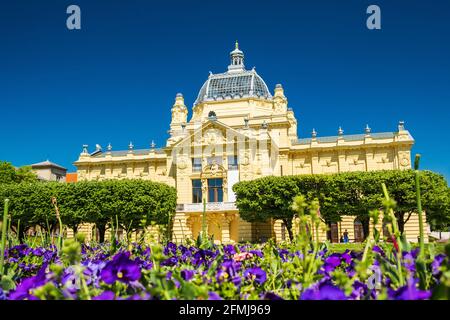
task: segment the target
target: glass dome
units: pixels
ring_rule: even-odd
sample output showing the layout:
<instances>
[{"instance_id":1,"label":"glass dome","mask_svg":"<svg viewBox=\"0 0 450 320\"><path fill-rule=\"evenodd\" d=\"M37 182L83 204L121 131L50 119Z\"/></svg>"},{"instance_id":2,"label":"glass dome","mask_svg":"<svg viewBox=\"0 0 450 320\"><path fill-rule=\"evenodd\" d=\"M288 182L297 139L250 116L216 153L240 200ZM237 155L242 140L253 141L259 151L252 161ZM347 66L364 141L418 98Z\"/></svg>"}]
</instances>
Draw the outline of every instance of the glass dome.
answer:
<instances>
[{"instance_id":1,"label":"glass dome","mask_svg":"<svg viewBox=\"0 0 450 320\"><path fill-rule=\"evenodd\" d=\"M207 101L212 101L233 99L237 99L247 97L255 97L269 99L272 97L263 79L256 73L255 69L249 70L245 70L244 63L243 65L244 57L243 52L239 50L237 42L236 45L236 49L230 53L231 61L227 72L215 75L211 73L208 79L201 88L194 105Z\"/></svg>"},{"instance_id":2,"label":"glass dome","mask_svg":"<svg viewBox=\"0 0 450 320\"><path fill-rule=\"evenodd\" d=\"M195 103L196 104L206 101L210 101L230 99L236 99L244 97L259 97L268 99L272 97L263 79L253 70L248 71L244 70L238 73L234 72L232 73L228 72L216 75L211 75L201 88Z\"/></svg>"}]
</instances>

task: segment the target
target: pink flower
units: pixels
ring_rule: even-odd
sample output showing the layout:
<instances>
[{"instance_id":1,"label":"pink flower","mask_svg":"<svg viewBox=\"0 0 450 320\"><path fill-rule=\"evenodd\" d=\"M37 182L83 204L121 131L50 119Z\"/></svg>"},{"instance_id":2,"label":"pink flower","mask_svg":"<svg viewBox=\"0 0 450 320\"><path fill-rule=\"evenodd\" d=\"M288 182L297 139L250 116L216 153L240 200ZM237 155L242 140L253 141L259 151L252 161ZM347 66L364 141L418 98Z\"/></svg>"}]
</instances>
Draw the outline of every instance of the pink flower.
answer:
<instances>
[{"instance_id":1,"label":"pink flower","mask_svg":"<svg viewBox=\"0 0 450 320\"><path fill-rule=\"evenodd\" d=\"M240 262L253 257L253 254L249 252L241 252L243 253L238 253L234 254L233 259Z\"/></svg>"}]
</instances>

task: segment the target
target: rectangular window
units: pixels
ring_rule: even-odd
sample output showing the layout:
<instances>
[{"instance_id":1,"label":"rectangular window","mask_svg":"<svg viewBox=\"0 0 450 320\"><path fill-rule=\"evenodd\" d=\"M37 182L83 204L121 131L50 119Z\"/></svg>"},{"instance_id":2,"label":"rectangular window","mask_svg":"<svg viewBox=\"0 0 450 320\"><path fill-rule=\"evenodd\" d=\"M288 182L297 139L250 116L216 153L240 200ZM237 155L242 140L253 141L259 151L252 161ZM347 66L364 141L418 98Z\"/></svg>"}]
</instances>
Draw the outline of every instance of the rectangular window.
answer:
<instances>
[{"instance_id":1,"label":"rectangular window","mask_svg":"<svg viewBox=\"0 0 450 320\"><path fill-rule=\"evenodd\" d=\"M202 168L202 159L200 158L192 158L192 168L193 172L200 172Z\"/></svg>"},{"instance_id":2,"label":"rectangular window","mask_svg":"<svg viewBox=\"0 0 450 320\"><path fill-rule=\"evenodd\" d=\"M215 178L217 179L208 179L208 202L223 202L223 179L219 178Z\"/></svg>"},{"instance_id":3,"label":"rectangular window","mask_svg":"<svg viewBox=\"0 0 450 320\"><path fill-rule=\"evenodd\" d=\"M192 199L192 203L202 203L202 184L200 179L194 179L196 180L192 180L192 195L193 195Z\"/></svg>"},{"instance_id":4,"label":"rectangular window","mask_svg":"<svg viewBox=\"0 0 450 320\"><path fill-rule=\"evenodd\" d=\"M238 170L238 159L237 155L232 155L234 156L228 156L228 170Z\"/></svg>"}]
</instances>

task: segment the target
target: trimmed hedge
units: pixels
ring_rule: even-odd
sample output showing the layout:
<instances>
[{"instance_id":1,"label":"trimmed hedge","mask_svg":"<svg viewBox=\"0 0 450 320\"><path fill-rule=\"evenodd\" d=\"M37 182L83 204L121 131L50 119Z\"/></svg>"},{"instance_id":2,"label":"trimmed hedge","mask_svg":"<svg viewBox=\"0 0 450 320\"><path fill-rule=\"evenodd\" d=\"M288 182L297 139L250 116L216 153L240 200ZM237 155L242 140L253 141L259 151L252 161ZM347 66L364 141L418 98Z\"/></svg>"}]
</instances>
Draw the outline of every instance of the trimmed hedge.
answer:
<instances>
[{"instance_id":1,"label":"trimmed hedge","mask_svg":"<svg viewBox=\"0 0 450 320\"><path fill-rule=\"evenodd\" d=\"M353 172L325 175L300 175L296 176L264 177L256 180L239 182L232 187L236 195L236 204L243 219L250 222L265 221L271 218L282 220L290 230L294 212L291 208L293 198L300 194L304 195L309 202L316 198L319 200L321 214L325 222L338 222L341 215L355 215L364 223L366 235L368 230L369 210L382 208L384 198L381 183L385 182L391 197L397 202L396 214L401 232L411 213L417 208L413 170L393 170L387 171ZM427 214L427 219L434 229L447 229L450 224L450 190L446 181L442 175L429 171L420 171L422 205Z\"/></svg>"},{"instance_id":2,"label":"trimmed hedge","mask_svg":"<svg viewBox=\"0 0 450 320\"><path fill-rule=\"evenodd\" d=\"M107 225L112 221L116 222L116 215L121 228L132 231L152 223L166 226L170 225L171 218L175 212L177 195L175 188L162 183L140 180L108 180L71 183L45 182L10 184L0 185L0 208L2 209L5 197L10 199L10 213L12 217L12 226L16 227L20 219L20 230L22 235L28 229L33 226L38 225L44 228L56 226L57 221L54 207L51 198L56 197L63 224L68 226L76 232L81 223L95 223L100 232L100 241L104 241L104 235Z\"/></svg>"}]
</instances>

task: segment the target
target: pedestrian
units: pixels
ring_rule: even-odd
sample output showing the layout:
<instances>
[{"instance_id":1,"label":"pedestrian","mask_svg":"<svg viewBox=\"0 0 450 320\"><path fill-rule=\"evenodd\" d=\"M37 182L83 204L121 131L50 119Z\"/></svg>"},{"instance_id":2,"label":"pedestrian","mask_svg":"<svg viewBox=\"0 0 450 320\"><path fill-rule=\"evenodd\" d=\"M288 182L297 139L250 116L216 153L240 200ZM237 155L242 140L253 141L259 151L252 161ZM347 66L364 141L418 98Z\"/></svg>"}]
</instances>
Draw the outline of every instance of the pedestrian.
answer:
<instances>
[{"instance_id":1,"label":"pedestrian","mask_svg":"<svg viewBox=\"0 0 450 320\"><path fill-rule=\"evenodd\" d=\"M343 237L344 243L348 243L349 241L349 239L347 230L346 228L343 234Z\"/></svg>"}]
</instances>

